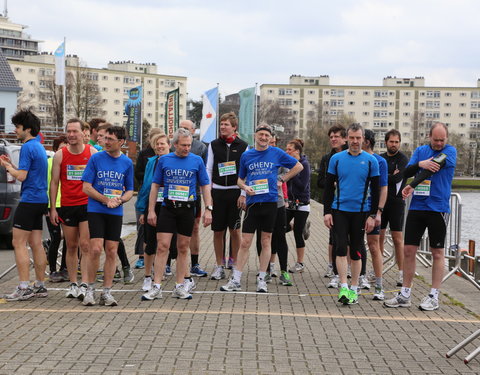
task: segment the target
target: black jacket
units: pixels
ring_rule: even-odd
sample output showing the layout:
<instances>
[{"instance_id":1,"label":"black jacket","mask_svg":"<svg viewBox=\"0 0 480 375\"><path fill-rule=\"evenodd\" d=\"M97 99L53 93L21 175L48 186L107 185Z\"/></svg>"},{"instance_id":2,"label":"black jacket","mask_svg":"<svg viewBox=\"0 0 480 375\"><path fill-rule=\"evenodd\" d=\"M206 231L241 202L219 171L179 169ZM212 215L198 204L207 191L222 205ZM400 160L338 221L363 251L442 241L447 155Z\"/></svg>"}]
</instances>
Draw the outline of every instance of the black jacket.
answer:
<instances>
[{"instance_id":1,"label":"black jacket","mask_svg":"<svg viewBox=\"0 0 480 375\"><path fill-rule=\"evenodd\" d=\"M218 138L211 142L210 146L211 146L213 154L212 182L218 185L225 186L237 185L238 174L240 162L240 157L249 145L238 137L236 137L229 147L223 138ZM236 174L221 177L219 174L218 164L228 161L235 161L236 167Z\"/></svg>"}]
</instances>

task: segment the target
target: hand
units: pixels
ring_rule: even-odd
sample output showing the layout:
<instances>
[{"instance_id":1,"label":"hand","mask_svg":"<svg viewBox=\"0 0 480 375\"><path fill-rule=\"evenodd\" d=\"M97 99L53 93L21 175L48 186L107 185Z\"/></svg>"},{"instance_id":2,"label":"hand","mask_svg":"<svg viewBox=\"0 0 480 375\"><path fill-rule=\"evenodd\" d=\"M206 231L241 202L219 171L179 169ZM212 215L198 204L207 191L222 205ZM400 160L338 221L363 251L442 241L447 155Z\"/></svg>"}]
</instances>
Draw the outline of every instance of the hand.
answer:
<instances>
[{"instance_id":1,"label":"hand","mask_svg":"<svg viewBox=\"0 0 480 375\"><path fill-rule=\"evenodd\" d=\"M212 214L210 210L205 210L203 217L203 226L206 227L210 225L212 221Z\"/></svg>"},{"instance_id":2,"label":"hand","mask_svg":"<svg viewBox=\"0 0 480 375\"><path fill-rule=\"evenodd\" d=\"M157 214L156 216L155 212L149 212L148 215L147 221L149 225L156 227L157 219Z\"/></svg>"},{"instance_id":3,"label":"hand","mask_svg":"<svg viewBox=\"0 0 480 375\"><path fill-rule=\"evenodd\" d=\"M49 217L50 221L53 225L58 226L59 222L59 219L57 210L55 208L51 208L50 211Z\"/></svg>"},{"instance_id":4,"label":"hand","mask_svg":"<svg viewBox=\"0 0 480 375\"><path fill-rule=\"evenodd\" d=\"M139 222L142 226L143 225L145 224L144 217L145 219L145 215L143 214L142 215L141 214L139 218Z\"/></svg>"},{"instance_id":5,"label":"hand","mask_svg":"<svg viewBox=\"0 0 480 375\"><path fill-rule=\"evenodd\" d=\"M426 160L422 161L419 162L419 167L430 171L435 173L436 172L439 170L440 170L440 165L432 160L433 158L433 157Z\"/></svg>"},{"instance_id":6,"label":"hand","mask_svg":"<svg viewBox=\"0 0 480 375\"><path fill-rule=\"evenodd\" d=\"M365 224L365 231L367 234L371 232L374 229L375 225L375 219L371 218L373 217L368 216L368 217Z\"/></svg>"},{"instance_id":7,"label":"hand","mask_svg":"<svg viewBox=\"0 0 480 375\"><path fill-rule=\"evenodd\" d=\"M395 175L399 173L401 171L399 169L395 169L393 173L393 175Z\"/></svg>"},{"instance_id":8,"label":"hand","mask_svg":"<svg viewBox=\"0 0 480 375\"><path fill-rule=\"evenodd\" d=\"M404 200L406 199L413 193L414 189L410 185L406 185L404 189L402 191L402 196Z\"/></svg>"},{"instance_id":9,"label":"hand","mask_svg":"<svg viewBox=\"0 0 480 375\"><path fill-rule=\"evenodd\" d=\"M247 209L246 208L246 197L241 195L240 195L237 201L237 207L243 210Z\"/></svg>"},{"instance_id":10,"label":"hand","mask_svg":"<svg viewBox=\"0 0 480 375\"><path fill-rule=\"evenodd\" d=\"M381 224L381 213L379 212L378 211L375 219L375 225L374 223L375 227L382 225Z\"/></svg>"},{"instance_id":11,"label":"hand","mask_svg":"<svg viewBox=\"0 0 480 375\"><path fill-rule=\"evenodd\" d=\"M249 186L248 186L244 189L247 195L251 196L255 195L255 192L253 188Z\"/></svg>"},{"instance_id":12,"label":"hand","mask_svg":"<svg viewBox=\"0 0 480 375\"><path fill-rule=\"evenodd\" d=\"M119 207L122 203L121 199L118 197L112 197L114 198L110 198L107 202L107 207L110 208L115 208Z\"/></svg>"},{"instance_id":13,"label":"hand","mask_svg":"<svg viewBox=\"0 0 480 375\"><path fill-rule=\"evenodd\" d=\"M327 228L332 229L333 225L333 216L331 214L328 214L324 215L324 223Z\"/></svg>"}]
</instances>

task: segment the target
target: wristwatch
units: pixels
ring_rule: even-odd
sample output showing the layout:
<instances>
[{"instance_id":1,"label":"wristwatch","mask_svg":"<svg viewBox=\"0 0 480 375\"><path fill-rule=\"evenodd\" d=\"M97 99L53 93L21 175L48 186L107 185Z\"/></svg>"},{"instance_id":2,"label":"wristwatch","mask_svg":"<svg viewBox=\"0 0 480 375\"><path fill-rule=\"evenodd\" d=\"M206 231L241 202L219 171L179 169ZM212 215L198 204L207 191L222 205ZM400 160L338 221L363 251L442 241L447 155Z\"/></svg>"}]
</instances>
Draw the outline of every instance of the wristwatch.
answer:
<instances>
[{"instance_id":1,"label":"wristwatch","mask_svg":"<svg viewBox=\"0 0 480 375\"><path fill-rule=\"evenodd\" d=\"M384 208L382 207L378 207L378 212L379 210L382 214L384 212Z\"/></svg>"},{"instance_id":2,"label":"wristwatch","mask_svg":"<svg viewBox=\"0 0 480 375\"><path fill-rule=\"evenodd\" d=\"M213 206L209 205L210 206L206 206L205 208L210 211L213 211Z\"/></svg>"},{"instance_id":3,"label":"wristwatch","mask_svg":"<svg viewBox=\"0 0 480 375\"><path fill-rule=\"evenodd\" d=\"M372 214L368 216L371 217L369 218L376 219L376 214Z\"/></svg>"}]
</instances>

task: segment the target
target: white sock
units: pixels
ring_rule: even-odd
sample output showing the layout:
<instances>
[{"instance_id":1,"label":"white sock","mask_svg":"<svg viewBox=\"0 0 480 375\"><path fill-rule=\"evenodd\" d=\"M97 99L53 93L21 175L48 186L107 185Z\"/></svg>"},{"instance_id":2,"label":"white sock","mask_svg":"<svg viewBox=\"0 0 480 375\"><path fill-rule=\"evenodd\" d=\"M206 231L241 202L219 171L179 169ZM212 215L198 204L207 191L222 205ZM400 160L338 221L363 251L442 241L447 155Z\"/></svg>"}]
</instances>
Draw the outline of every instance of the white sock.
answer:
<instances>
[{"instance_id":1,"label":"white sock","mask_svg":"<svg viewBox=\"0 0 480 375\"><path fill-rule=\"evenodd\" d=\"M430 295L433 296L434 299L438 301L439 294L439 290L435 288L431 288Z\"/></svg>"},{"instance_id":2,"label":"white sock","mask_svg":"<svg viewBox=\"0 0 480 375\"><path fill-rule=\"evenodd\" d=\"M409 298L410 298L411 292L411 288L402 287L401 289L401 293L404 297Z\"/></svg>"},{"instance_id":3,"label":"white sock","mask_svg":"<svg viewBox=\"0 0 480 375\"><path fill-rule=\"evenodd\" d=\"M233 280L238 283L240 283L242 275L242 272L237 270L238 269L234 269L233 272Z\"/></svg>"},{"instance_id":4,"label":"white sock","mask_svg":"<svg viewBox=\"0 0 480 375\"><path fill-rule=\"evenodd\" d=\"M257 277L261 280L264 280L267 273L265 272L259 272L259 276Z\"/></svg>"},{"instance_id":5,"label":"white sock","mask_svg":"<svg viewBox=\"0 0 480 375\"><path fill-rule=\"evenodd\" d=\"M348 290L348 284L346 283L341 283L340 286L342 288L347 288Z\"/></svg>"}]
</instances>

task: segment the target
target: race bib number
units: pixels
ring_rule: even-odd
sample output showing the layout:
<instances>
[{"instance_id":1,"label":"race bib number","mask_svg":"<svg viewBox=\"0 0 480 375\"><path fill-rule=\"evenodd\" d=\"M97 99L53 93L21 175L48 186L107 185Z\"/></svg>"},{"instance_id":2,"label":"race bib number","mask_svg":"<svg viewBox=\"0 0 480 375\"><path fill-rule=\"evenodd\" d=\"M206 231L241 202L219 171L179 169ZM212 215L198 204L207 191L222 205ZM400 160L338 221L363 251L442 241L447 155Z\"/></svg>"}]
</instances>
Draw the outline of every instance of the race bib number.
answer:
<instances>
[{"instance_id":1,"label":"race bib number","mask_svg":"<svg viewBox=\"0 0 480 375\"><path fill-rule=\"evenodd\" d=\"M80 181L82 177L84 171L86 167L86 165L67 165L66 174L66 176L67 180L78 181Z\"/></svg>"},{"instance_id":2,"label":"race bib number","mask_svg":"<svg viewBox=\"0 0 480 375\"><path fill-rule=\"evenodd\" d=\"M414 190L414 195L421 196L428 196L430 195L431 181L429 180L425 180L417 186Z\"/></svg>"},{"instance_id":3,"label":"race bib number","mask_svg":"<svg viewBox=\"0 0 480 375\"><path fill-rule=\"evenodd\" d=\"M188 186L178 185L170 185L169 187L168 194L168 198L169 200L182 201L188 201L189 193L189 188Z\"/></svg>"},{"instance_id":4,"label":"race bib number","mask_svg":"<svg viewBox=\"0 0 480 375\"><path fill-rule=\"evenodd\" d=\"M164 195L163 197L164 191L164 187L159 187L159 189L157 195L157 200L155 201L159 202L163 202L164 200Z\"/></svg>"},{"instance_id":5,"label":"race bib number","mask_svg":"<svg viewBox=\"0 0 480 375\"><path fill-rule=\"evenodd\" d=\"M255 192L255 195L264 194L269 193L269 190L268 179L261 179L259 180L254 180L250 182L250 186L252 187Z\"/></svg>"},{"instance_id":6,"label":"race bib number","mask_svg":"<svg viewBox=\"0 0 480 375\"><path fill-rule=\"evenodd\" d=\"M104 192L103 195L110 199L115 198L115 197L120 198L122 195L122 190L113 189L109 188L104 188Z\"/></svg>"},{"instance_id":7,"label":"race bib number","mask_svg":"<svg viewBox=\"0 0 480 375\"><path fill-rule=\"evenodd\" d=\"M231 175L233 175L237 173L236 170L236 166L235 161L230 161L228 162L220 163L218 164L219 174L221 177Z\"/></svg>"}]
</instances>

